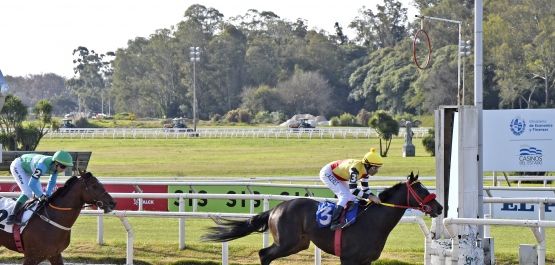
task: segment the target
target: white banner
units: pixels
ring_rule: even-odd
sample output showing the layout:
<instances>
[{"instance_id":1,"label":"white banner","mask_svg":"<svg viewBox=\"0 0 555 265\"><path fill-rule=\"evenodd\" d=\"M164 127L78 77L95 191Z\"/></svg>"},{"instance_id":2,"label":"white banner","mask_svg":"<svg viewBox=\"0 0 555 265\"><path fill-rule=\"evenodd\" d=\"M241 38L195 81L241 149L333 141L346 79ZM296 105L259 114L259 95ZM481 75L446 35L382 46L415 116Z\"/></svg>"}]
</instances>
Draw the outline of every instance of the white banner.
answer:
<instances>
[{"instance_id":1,"label":"white banner","mask_svg":"<svg viewBox=\"0 0 555 265\"><path fill-rule=\"evenodd\" d=\"M483 110L483 156L484 154L483 167L483 171L503 171L534 172L555 171L555 134L555 109L520 109L516 110Z\"/></svg>"},{"instance_id":2,"label":"white banner","mask_svg":"<svg viewBox=\"0 0 555 265\"><path fill-rule=\"evenodd\" d=\"M494 203L492 217L493 218L529 219L539 219L539 204L535 203ZM551 191L524 191L514 190L516 191L508 190L490 190L492 197L517 198L553 198L555 194ZM546 203L543 207L545 207L545 220L555 220L555 204ZM484 206L484 213L489 213L489 204L485 203Z\"/></svg>"}]
</instances>

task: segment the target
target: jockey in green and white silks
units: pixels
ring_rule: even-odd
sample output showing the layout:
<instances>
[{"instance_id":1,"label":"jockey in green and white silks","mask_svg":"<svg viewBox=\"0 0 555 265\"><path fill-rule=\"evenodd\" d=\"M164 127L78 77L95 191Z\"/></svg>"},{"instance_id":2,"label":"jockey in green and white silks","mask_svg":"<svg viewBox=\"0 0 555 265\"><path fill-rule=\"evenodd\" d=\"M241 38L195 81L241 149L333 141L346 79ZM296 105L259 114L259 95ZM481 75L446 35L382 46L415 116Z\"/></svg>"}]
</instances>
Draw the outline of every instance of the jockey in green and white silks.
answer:
<instances>
[{"instance_id":1,"label":"jockey in green and white silks","mask_svg":"<svg viewBox=\"0 0 555 265\"><path fill-rule=\"evenodd\" d=\"M32 196L33 192L39 199L47 201L49 196L51 195L56 184L57 178L59 173L64 171L69 166L73 166L73 160L70 154L63 150L61 150L56 152L53 156L48 156L37 154L26 154L14 160L10 166L10 171L12 174L22 193L18 199L14 208L11 214L6 221L7 224L15 224L22 225L21 221L17 216L22 209L24 204ZM45 194L43 193L40 178L43 175L50 175Z\"/></svg>"},{"instance_id":2,"label":"jockey in green and white silks","mask_svg":"<svg viewBox=\"0 0 555 265\"><path fill-rule=\"evenodd\" d=\"M380 203L379 198L372 193L368 186L368 177L376 174L383 163L381 155L377 153L373 147L361 160L349 159L340 160L332 162L323 167L320 172L320 179L334 192L338 199L335 210L332 215L331 230L336 230L344 225L341 221L341 214L349 201L354 201L357 196L365 199L369 199L376 203ZM361 188L357 187L359 179L361 183Z\"/></svg>"}]
</instances>

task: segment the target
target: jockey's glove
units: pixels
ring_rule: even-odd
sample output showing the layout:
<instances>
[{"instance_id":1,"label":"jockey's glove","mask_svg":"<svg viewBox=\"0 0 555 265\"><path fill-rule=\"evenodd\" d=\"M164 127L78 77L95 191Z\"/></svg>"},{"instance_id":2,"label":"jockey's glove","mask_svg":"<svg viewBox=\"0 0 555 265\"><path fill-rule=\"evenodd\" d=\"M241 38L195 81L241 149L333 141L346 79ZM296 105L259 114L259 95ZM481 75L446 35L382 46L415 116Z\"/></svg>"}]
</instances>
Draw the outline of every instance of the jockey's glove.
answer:
<instances>
[{"instance_id":1,"label":"jockey's glove","mask_svg":"<svg viewBox=\"0 0 555 265\"><path fill-rule=\"evenodd\" d=\"M40 201L45 203L48 202L49 198L49 196L45 194L43 194L39 199Z\"/></svg>"}]
</instances>

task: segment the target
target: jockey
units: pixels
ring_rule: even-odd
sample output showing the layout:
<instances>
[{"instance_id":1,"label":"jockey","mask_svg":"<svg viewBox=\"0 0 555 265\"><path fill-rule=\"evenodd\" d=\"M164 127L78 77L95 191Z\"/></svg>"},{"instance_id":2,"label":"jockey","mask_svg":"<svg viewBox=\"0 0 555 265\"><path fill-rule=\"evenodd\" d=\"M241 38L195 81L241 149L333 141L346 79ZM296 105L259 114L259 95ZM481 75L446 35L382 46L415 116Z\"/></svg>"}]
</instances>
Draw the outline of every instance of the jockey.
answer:
<instances>
[{"instance_id":1,"label":"jockey","mask_svg":"<svg viewBox=\"0 0 555 265\"><path fill-rule=\"evenodd\" d=\"M367 154L365 154L362 160L348 159L335 161L328 164L321 169L320 174L320 179L334 192L338 199L336 207L332 215L331 230L336 230L344 225L341 221L341 214L346 207L347 203L355 200L357 196L365 199L369 199L376 203L381 203L380 199L371 192L368 186L368 177L376 174L383 163L381 155L377 153L373 147ZM361 183L361 189L358 188L358 183L359 178Z\"/></svg>"},{"instance_id":2,"label":"jockey","mask_svg":"<svg viewBox=\"0 0 555 265\"><path fill-rule=\"evenodd\" d=\"M13 161L10 166L10 170L18 185L22 193L18 199L11 214L7 219L6 224L16 224L20 225L24 224L16 217L22 209L24 204L32 195L33 192L39 199L47 201L49 197L52 193L57 181L58 173L62 172L69 166L73 166L72 157L69 153L63 150L59 150L52 156L48 156L37 154L25 154ZM44 193L39 179L41 175L51 174L47 185L46 192Z\"/></svg>"}]
</instances>

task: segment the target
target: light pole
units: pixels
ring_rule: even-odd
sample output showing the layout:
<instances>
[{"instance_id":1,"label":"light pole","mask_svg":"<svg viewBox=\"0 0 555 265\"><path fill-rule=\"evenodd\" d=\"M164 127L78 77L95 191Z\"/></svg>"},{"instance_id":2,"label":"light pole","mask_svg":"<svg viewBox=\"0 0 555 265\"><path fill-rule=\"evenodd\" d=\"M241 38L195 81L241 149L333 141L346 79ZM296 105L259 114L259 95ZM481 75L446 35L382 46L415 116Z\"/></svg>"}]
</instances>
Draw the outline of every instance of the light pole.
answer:
<instances>
[{"instance_id":1,"label":"light pole","mask_svg":"<svg viewBox=\"0 0 555 265\"><path fill-rule=\"evenodd\" d=\"M197 122L197 117L196 112L197 108L196 91L196 62L200 62L200 47L190 47L190 54L191 58L190 59L193 63L193 116L194 132L196 132Z\"/></svg>"},{"instance_id":2,"label":"light pole","mask_svg":"<svg viewBox=\"0 0 555 265\"><path fill-rule=\"evenodd\" d=\"M470 51L472 47L470 45L471 41L470 40L464 41L465 40L460 40L459 45L459 56L462 56L463 63L462 74L462 105L464 105L465 91L465 84L464 80L465 70L465 59L464 57L470 56L471 52Z\"/></svg>"}]
</instances>

